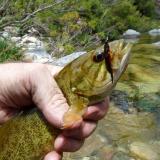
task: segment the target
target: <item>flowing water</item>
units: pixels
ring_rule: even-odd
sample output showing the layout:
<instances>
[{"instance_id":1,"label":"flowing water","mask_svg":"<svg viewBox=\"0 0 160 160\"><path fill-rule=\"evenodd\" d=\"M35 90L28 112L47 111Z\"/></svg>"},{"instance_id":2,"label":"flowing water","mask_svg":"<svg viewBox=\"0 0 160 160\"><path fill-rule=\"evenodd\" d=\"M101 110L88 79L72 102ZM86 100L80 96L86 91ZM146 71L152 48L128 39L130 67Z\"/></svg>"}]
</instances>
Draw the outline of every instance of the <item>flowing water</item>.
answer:
<instances>
[{"instance_id":1,"label":"flowing water","mask_svg":"<svg viewBox=\"0 0 160 160\"><path fill-rule=\"evenodd\" d=\"M115 89L112 94L109 112L103 120L99 122L98 128L92 136L88 138L86 142L80 151L70 154L66 154L64 159L67 160L160 160L160 92L160 37L151 37L147 35L142 35L136 44L135 42L132 50L132 54L129 66Z\"/></svg>"}]
</instances>

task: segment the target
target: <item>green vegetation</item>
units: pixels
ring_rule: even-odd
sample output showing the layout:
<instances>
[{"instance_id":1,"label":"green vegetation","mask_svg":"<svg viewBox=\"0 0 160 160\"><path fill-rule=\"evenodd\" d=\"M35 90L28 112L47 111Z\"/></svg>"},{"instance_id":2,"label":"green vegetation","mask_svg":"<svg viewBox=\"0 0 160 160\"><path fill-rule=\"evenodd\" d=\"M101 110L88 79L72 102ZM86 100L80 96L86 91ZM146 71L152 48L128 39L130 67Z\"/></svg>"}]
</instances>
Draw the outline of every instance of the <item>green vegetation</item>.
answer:
<instances>
[{"instance_id":1,"label":"green vegetation","mask_svg":"<svg viewBox=\"0 0 160 160\"><path fill-rule=\"evenodd\" d=\"M22 57L22 56L19 51L21 50L17 47L13 47L13 44L10 43L4 40L0 40L0 63L8 61L16 61L21 59Z\"/></svg>"},{"instance_id":2,"label":"green vegetation","mask_svg":"<svg viewBox=\"0 0 160 160\"><path fill-rule=\"evenodd\" d=\"M63 48L63 52L68 53L74 50L82 50L87 48L91 48L98 44L108 36L109 36L110 40L119 38L120 35L126 30L130 28L141 32L145 32L149 30L160 26L160 22L156 19L155 6L154 0L148 0L147 2L144 0L78 0L63 0L59 1L55 0L46 0L48 1L40 0L14 0L8 1L7 7L4 7L8 0L0 0L0 4L1 3L4 9L0 9L0 27L2 30L6 26L10 25L14 25L20 28L19 34L23 35L32 27L39 31L39 33L46 37L51 37L54 44L54 48L60 47Z\"/></svg>"},{"instance_id":3,"label":"green vegetation","mask_svg":"<svg viewBox=\"0 0 160 160\"><path fill-rule=\"evenodd\" d=\"M145 16L153 18L156 16L155 9L155 0L147 0L149 1L143 0L133 0L133 3L136 7L137 5L137 8L143 16Z\"/></svg>"}]
</instances>

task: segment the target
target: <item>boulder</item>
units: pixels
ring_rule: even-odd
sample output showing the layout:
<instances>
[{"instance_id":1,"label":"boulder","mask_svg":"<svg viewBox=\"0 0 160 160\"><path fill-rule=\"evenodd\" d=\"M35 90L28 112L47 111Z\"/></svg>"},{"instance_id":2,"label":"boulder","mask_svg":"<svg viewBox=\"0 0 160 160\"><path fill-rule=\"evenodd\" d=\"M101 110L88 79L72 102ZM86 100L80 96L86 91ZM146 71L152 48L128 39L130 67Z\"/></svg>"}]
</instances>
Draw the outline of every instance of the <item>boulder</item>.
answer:
<instances>
[{"instance_id":1,"label":"boulder","mask_svg":"<svg viewBox=\"0 0 160 160\"><path fill-rule=\"evenodd\" d=\"M160 35L160 29L153 29L148 32L149 34L149 35L153 36L157 36Z\"/></svg>"},{"instance_id":2,"label":"boulder","mask_svg":"<svg viewBox=\"0 0 160 160\"><path fill-rule=\"evenodd\" d=\"M140 36L140 33L135 30L131 29L128 29L127 31L123 33L123 37L128 38L135 38Z\"/></svg>"}]
</instances>

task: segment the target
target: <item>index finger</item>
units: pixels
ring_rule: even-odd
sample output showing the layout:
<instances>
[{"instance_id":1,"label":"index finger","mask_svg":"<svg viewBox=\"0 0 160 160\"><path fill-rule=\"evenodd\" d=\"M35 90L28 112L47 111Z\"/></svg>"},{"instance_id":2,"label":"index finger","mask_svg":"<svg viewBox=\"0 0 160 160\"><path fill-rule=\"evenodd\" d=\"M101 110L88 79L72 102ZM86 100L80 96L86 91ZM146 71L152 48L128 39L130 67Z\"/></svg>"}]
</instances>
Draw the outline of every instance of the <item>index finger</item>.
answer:
<instances>
[{"instance_id":1,"label":"index finger","mask_svg":"<svg viewBox=\"0 0 160 160\"><path fill-rule=\"evenodd\" d=\"M83 117L83 119L96 121L102 119L106 114L108 110L109 106L109 97L107 97L104 99L105 100L101 102L87 107L86 111Z\"/></svg>"}]
</instances>

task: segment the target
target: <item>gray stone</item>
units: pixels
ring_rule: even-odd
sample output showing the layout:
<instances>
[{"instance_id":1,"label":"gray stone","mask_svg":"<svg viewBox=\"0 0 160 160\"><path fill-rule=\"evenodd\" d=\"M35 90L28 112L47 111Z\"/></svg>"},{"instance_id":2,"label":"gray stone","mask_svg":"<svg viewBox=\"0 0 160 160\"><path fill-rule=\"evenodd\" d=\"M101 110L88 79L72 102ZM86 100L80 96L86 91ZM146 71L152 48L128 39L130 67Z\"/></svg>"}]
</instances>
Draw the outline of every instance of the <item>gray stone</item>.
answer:
<instances>
[{"instance_id":1,"label":"gray stone","mask_svg":"<svg viewBox=\"0 0 160 160\"><path fill-rule=\"evenodd\" d=\"M24 36L23 36L20 43L19 42L19 46L22 46L24 53L25 56L27 60L29 59L34 62L43 63L49 63L53 62L53 60L50 54L48 54L42 41L40 41L37 37L26 35Z\"/></svg>"},{"instance_id":2,"label":"gray stone","mask_svg":"<svg viewBox=\"0 0 160 160\"><path fill-rule=\"evenodd\" d=\"M6 26L4 29L4 31L9 33L9 35L16 36L18 35L19 28L17 27L10 26Z\"/></svg>"},{"instance_id":3,"label":"gray stone","mask_svg":"<svg viewBox=\"0 0 160 160\"><path fill-rule=\"evenodd\" d=\"M21 44L22 42L22 44L27 43L36 43L37 44L38 43L39 45L40 40L37 38L32 36L26 35L25 34L22 38Z\"/></svg>"},{"instance_id":4,"label":"gray stone","mask_svg":"<svg viewBox=\"0 0 160 160\"><path fill-rule=\"evenodd\" d=\"M127 31L123 33L123 36L126 38L133 38L141 36L140 35L140 33L135 30L131 29L128 29Z\"/></svg>"},{"instance_id":5,"label":"gray stone","mask_svg":"<svg viewBox=\"0 0 160 160\"><path fill-rule=\"evenodd\" d=\"M160 47L160 41L156 42L151 44L155 45L153 46Z\"/></svg>"},{"instance_id":6,"label":"gray stone","mask_svg":"<svg viewBox=\"0 0 160 160\"><path fill-rule=\"evenodd\" d=\"M8 32L4 31L2 34L2 37L7 38L11 37L10 36Z\"/></svg>"},{"instance_id":7,"label":"gray stone","mask_svg":"<svg viewBox=\"0 0 160 160\"><path fill-rule=\"evenodd\" d=\"M33 36L34 35L40 35L39 31L37 31L33 26L29 31L28 29L28 33Z\"/></svg>"},{"instance_id":8,"label":"gray stone","mask_svg":"<svg viewBox=\"0 0 160 160\"><path fill-rule=\"evenodd\" d=\"M153 36L157 36L160 35L160 29L153 29L148 32L149 34L149 35Z\"/></svg>"},{"instance_id":9,"label":"gray stone","mask_svg":"<svg viewBox=\"0 0 160 160\"><path fill-rule=\"evenodd\" d=\"M11 37L11 41L17 43L19 43L21 39L21 37Z\"/></svg>"}]
</instances>

